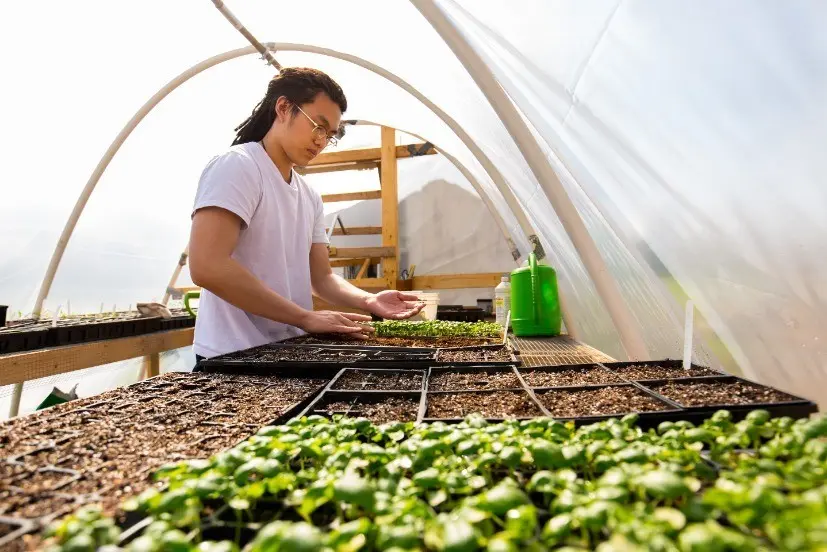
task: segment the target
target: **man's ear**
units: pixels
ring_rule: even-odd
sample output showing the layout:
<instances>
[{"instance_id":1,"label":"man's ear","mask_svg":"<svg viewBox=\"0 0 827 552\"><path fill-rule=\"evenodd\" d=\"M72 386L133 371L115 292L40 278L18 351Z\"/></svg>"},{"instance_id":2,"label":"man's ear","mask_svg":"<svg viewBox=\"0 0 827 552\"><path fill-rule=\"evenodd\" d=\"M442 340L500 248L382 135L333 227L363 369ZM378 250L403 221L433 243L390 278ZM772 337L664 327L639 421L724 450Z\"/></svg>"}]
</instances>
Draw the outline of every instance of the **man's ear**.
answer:
<instances>
[{"instance_id":1,"label":"man's ear","mask_svg":"<svg viewBox=\"0 0 827 552\"><path fill-rule=\"evenodd\" d=\"M288 116L292 106L291 102L284 96L278 98L274 107L277 121L280 117L284 121L288 120Z\"/></svg>"}]
</instances>

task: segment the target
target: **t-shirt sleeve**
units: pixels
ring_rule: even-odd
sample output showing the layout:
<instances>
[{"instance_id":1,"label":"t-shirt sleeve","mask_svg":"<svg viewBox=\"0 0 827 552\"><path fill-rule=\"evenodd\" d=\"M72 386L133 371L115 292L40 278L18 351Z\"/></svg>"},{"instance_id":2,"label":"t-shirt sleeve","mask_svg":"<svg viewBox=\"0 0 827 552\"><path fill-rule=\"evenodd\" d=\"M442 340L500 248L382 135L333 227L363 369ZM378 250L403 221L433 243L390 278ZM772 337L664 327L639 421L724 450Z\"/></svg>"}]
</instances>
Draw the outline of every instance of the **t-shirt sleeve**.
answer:
<instances>
[{"instance_id":1,"label":"t-shirt sleeve","mask_svg":"<svg viewBox=\"0 0 827 552\"><path fill-rule=\"evenodd\" d=\"M329 244L329 240L326 231L323 202L321 197L314 189L313 194L316 204L316 212L312 239L312 243Z\"/></svg>"},{"instance_id":2,"label":"t-shirt sleeve","mask_svg":"<svg viewBox=\"0 0 827 552\"><path fill-rule=\"evenodd\" d=\"M205 168L200 178L192 213L193 217L197 210L207 207L218 207L228 210L241 218L245 226L249 226L252 217L262 197L261 176L258 168L254 160L238 152L231 150L212 159Z\"/></svg>"}]
</instances>

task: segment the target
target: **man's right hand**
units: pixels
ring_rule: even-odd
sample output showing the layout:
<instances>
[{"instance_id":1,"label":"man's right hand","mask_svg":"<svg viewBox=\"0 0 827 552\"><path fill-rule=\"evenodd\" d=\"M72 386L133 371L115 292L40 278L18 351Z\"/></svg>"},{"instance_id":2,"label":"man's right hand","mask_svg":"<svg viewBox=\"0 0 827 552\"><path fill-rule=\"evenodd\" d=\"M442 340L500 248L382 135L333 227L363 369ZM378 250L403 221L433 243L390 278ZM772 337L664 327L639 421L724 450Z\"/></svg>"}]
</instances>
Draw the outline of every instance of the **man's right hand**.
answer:
<instances>
[{"instance_id":1,"label":"man's right hand","mask_svg":"<svg viewBox=\"0 0 827 552\"><path fill-rule=\"evenodd\" d=\"M365 315L332 311L309 311L298 326L309 333L332 333L347 334L359 339L367 339L366 333L371 333L375 330L371 327L358 322L371 322L371 317Z\"/></svg>"}]
</instances>

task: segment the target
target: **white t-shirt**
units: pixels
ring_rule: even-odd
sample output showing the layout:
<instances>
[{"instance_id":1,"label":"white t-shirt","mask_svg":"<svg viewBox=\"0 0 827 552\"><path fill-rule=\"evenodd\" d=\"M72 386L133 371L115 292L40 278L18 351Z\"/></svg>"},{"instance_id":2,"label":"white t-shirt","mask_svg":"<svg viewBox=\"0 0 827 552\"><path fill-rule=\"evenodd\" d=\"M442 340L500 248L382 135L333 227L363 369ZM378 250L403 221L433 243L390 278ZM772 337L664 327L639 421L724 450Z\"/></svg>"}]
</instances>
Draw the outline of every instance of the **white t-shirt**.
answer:
<instances>
[{"instance_id":1,"label":"white t-shirt","mask_svg":"<svg viewBox=\"0 0 827 552\"><path fill-rule=\"evenodd\" d=\"M287 183L259 142L236 145L210 161L201 175L193 211L206 207L219 207L233 212L244 221L233 257L274 292L308 310L312 310L312 297L309 260L310 248L313 243L328 243L325 230L323 204L320 195L306 184L299 174L292 172L291 182ZM195 331L194 354L210 357L301 335L303 330L247 313L204 289L201 293Z\"/></svg>"}]
</instances>

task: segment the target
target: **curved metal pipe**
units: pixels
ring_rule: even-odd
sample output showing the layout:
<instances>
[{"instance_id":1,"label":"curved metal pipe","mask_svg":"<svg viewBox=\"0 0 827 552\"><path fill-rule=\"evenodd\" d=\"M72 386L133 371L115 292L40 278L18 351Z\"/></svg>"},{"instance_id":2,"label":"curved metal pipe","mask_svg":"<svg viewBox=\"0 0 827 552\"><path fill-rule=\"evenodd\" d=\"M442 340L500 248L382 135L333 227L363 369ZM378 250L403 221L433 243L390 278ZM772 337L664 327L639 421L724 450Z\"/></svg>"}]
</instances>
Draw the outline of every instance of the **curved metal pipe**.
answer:
<instances>
[{"instance_id":1,"label":"curved metal pipe","mask_svg":"<svg viewBox=\"0 0 827 552\"><path fill-rule=\"evenodd\" d=\"M533 245L538 258L543 258L545 254L541 244L525 212L504 177L499 170L465 130L452 117L406 81L387 70L362 58L326 48L294 43L273 43L269 42L263 44L274 51L296 51L319 54L349 62L368 70L395 84L413 96L428 108L443 121L468 148L487 173L499 191L529 242Z\"/></svg>"},{"instance_id":2,"label":"curved metal pipe","mask_svg":"<svg viewBox=\"0 0 827 552\"><path fill-rule=\"evenodd\" d=\"M171 92L194 76L211 67L230 60L258 52L252 45L219 54L202 61L183 72L170 81L155 94L137 111L112 142L85 185L65 225L52 256L38 294L33 311L35 317L39 316L44 301L48 294L69 240L86 205L98 181L116 153L131 133L153 108ZM501 173L467 133L446 113L405 81L382 68L361 58L329 49L300 44L267 42L263 45L272 51L285 50L320 54L350 62L376 73L404 89L425 104L451 128L475 156L492 179L530 242L537 248L539 241L525 213ZM542 253L540 246L538 253Z\"/></svg>"},{"instance_id":3,"label":"curved metal pipe","mask_svg":"<svg viewBox=\"0 0 827 552\"><path fill-rule=\"evenodd\" d=\"M631 360L644 360L649 358L648 350L635 320L576 208L527 125L484 61L463 36L454 24L432 0L411 0L412 3L451 49L482 91L517 145L558 216L590 276L619 333L624 349Z\"/></svg>"}]
</instances>

